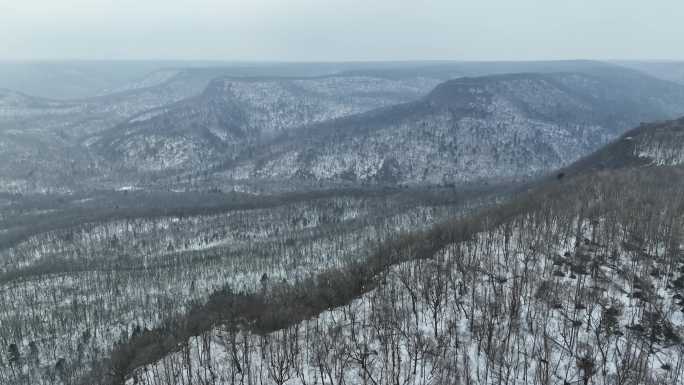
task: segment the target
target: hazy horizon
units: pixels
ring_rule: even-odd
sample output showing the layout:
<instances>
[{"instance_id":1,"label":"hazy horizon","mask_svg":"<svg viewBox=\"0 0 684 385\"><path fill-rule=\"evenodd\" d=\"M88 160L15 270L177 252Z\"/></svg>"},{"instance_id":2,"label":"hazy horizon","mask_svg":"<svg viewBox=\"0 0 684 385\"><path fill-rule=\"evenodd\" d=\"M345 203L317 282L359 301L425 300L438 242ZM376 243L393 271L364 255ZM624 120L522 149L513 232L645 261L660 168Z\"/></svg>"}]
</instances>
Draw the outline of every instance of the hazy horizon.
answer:
<instances>
[{"instance_id":1,"label":"hazy horizon","mask_svg":"<svg viewBox=\"0 0 684 385\"><path fill-rule=\"evenodd\" d=\"M558 59L507 59L468 60L450 59L425 59L389 60L374 59L364 60L281 60L275 59L253 60L239 60L205 59L201 58L193 59L184 59L126 58L99 59L81 58L26 58L12 59L0 58L0 63L9 64L34 64L103 63L154 63L163 64L167 63L185 66L195 66L228 65L291 64L391 64L416 64L423 63L427 64L454 63L496 63L569 62L584 62L627 63L631 62L638 63L684 63L684 58L679 59L661 58L636 58L632 59L616 58L580 58Z\"/></svg>"},{"instance_id":2,"label":"hazy horizon","mask_svg":"<svg viewBox=\"0 0 684 385\"><path fill-rule=\"evenodd\" d=\"M684 3L673 0L663 0L655 4L618 0L559 2L532 0L509 1L491 0L472 2L449 0L437 0L418 5L406 0L323 2L312 0L258 0L247 2L235 0L148 0L143 3L127 0L111 4L102 1L70 0L58 2L43 0L25 0L21 2L2 0L0 5L3 21L0 25L0 59L7 61L89 61L95 60L255 62L297 63L328 62L463 61L593 60L610 61L638 60L671 61L684 60L684 53L677 49L684 41L684 30L680 22L684 9Z\"/></svg>"}]
</instances>

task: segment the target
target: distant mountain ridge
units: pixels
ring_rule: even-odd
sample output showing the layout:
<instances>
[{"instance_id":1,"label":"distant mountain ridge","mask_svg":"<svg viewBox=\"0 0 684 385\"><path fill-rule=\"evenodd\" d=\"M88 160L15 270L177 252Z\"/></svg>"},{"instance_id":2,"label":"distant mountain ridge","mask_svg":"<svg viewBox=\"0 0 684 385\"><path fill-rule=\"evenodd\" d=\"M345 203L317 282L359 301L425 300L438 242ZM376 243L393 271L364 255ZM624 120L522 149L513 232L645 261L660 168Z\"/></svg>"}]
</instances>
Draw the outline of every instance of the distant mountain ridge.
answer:
<instances>
[{"instance_id":1,"label":"distant mountain ridge","mask_svg":"<svg viewBox=\"0 0 684 385\"><path fill-rule=\"evenodd\" d=\"M0 98L0 140L4 150L0 155L0 190L5 191L73 191L92 188L116 188L135 184L151 188L195 189L259 186L289 190L364 184L447 184L523 178L568 164L641 122L672 118L682 113L684 86L660 80L623 67L592 61L558 62L485 62L359 63L181 68L161 71L116 89L112 94L77 100L48 100L7 90Z\"/></svg>"},{"instance_id":2,"label":"distant mountain ridge","mask_svg":"<svg viewBox=\"0 0 684 385\"><path fill-rule=\"evenodd\" d=\"M670 83L640 76L628 73L592 75L575 73L498 75L479 78L462 78L440 84L426 97L416 102L375 110L362 114L315 124L283 136L229 167L222 175L227 180L258 180L343 183L347 182L417 184L467 183L527 177L566 165L596 149L640 122L671 117L684 113L684 88Z\"/></svg>"},{"instance_id":3,"label":"distant mountain ridge","mask_svg":"<svg viewBox=\"0 0 684 385\"><path fill-rule=\"evenodd\" d=\"M435 80L419 78L401 81L357 76L331 76L314 78L217 79L211 82L201 95L133 118L127 122L110 130L94 140L93 146L114 162L120 162L123 168L137 168L148 171L194 166L220 158L230 159L247 145L270 139L291 129L420 98L437 84Z\"/></svg>"}]
</instances>

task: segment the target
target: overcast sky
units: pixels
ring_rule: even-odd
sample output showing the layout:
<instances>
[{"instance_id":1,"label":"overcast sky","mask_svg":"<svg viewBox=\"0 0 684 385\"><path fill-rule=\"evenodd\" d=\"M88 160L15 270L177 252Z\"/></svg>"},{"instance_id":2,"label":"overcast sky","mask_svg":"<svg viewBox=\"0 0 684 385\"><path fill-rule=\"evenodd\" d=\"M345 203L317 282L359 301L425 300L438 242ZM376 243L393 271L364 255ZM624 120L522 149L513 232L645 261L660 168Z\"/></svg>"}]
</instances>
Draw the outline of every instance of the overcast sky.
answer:
<instances>
[{"instance_id":1,"label":"overcast sky","mask_svg":"<svg viewBox=\"0 0 684 385\"><path fill-rule=\"evenodd\" d=\"M0 59L185 59L317 61L447 59L461 60L590 59L684 59L684 0L299 0L0 0Z\"/></svg>"}]
</instances>

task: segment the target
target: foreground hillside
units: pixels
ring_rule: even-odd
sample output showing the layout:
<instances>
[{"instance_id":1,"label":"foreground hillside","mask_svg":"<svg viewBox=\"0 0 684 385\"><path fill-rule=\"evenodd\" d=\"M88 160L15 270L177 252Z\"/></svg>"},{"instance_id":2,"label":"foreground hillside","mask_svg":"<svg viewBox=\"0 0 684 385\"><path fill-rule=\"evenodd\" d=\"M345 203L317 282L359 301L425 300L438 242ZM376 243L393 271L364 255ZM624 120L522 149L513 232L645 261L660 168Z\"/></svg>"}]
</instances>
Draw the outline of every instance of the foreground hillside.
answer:
<instances>
[{"instance_id":1,"label":"foreground hillside","mask_svg":"<svg viewBox=\"0 0 684 385\"><path fill-rule=\"evenodd\" d=\"M652 160L634 167L631 162L615 163L610 169L597 167L544 182L503 205L380 246L368 260L338 268L300 282L281 284L262 280L260 292L250 293L228 285L182 319L152 331L144 331L116 349L112 362L115 382L127 377L126 384L432 384L678 384L684 381L684 257L682 249L684 169L659 163L658 156L637 151L635 156ZM640 138L649 138L651 146L659 146L654 138L681 139L682 121L639 127ZM595 158L609 158L610 147L595 154Z\"/></svg>"},{"instance_id":2,"label":"foreground hillside","mask_svg":"<svg viewBox=\"0 0 684 385\"><path fill-rule=\"evenodd\" d=\"M365 257L381 240L395 237L398 233L424 227L489 202L492 194L486 191L420 190L335 191L254 197L242 194L202 193L152 193L137 191L74 196L70 194L50 198L41 195L33 197L0 196L3 209L0 219L0 358L0 385L76 384L92 371L106 370L114 343L172 321L207 299L229 282L247 292L258 292L264 277L271 282L298 282L317 272L335 268ZM103 374L96 380L84 380L84 384L92 385L109 376Z\"/></svg>"}]
</instances>

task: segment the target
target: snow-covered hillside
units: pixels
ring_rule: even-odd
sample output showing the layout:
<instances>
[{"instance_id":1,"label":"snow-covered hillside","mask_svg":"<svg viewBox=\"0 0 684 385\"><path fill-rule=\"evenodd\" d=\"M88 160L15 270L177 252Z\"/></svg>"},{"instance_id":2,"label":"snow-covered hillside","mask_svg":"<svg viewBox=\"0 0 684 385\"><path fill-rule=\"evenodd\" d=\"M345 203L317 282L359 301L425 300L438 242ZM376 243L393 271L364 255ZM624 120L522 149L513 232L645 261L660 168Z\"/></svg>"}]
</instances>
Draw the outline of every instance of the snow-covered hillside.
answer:
<instances>
[{"instance_id":1,"label":"snow-covered hillside","mask_svg":"<svg viewBox=\"0 0 684 385\"><path fill-rule=\"evenodd\" d=\"M215 79L200 96L169 107L138 116L94 139L94 146L116 164L123 168L142 171L191 170L214 163L234 158L247 145L272 138L294 128L418 99L428 93L437 83L435 79L417 78L393 80L381 78L342 76L330 76L317 78L251 80L247 79Z\"/></svg>"},{"instance_id":2,"label":"snow-covered hillside","mask_svg":"<svg viewBox=\"0 0 684 385\"><path fill-rule=\"evenodd\" d=\"M657 97L647 100L643 93L630 90L637 82L616 83L614 78L574 74L520 74L455 80L442 84L423 100L312 126L278 140L248 156L221 175L227 180L291 180L340 182L345 181L414 184L427 183L431 184L458 183L521 178L536 175L566 165L597 148L647 118L684 112L684 104L673 103L672 98L684 101L684 93L676 87L670 89L670 98Z\"/></svg>"},{"instance_id":3,"label":"snow-covered hillside","mask_svg":"<svg viewBox=\"0 0 684 385\"><path fill-rule=\"evenodd\" d=\"M655 169L620 170L610 174L586 175L542 190L509 206L519 213L507 219L494 211L467 225L448 225L422 241L441 247L432 255L418 255L419 246L393 249L391 256L399 253L409 260L377 274L361 296L345 304L273 331L258 329L269 324L268 306L263 316L251 321L235 316L184 341L162 359L139 368L129 375L126 385L209 384L421 384L587 384L606 385L629 384L681 384L684 380L684 261L682 255L681 179L662 180L681 177L681 171ZM281 303L289 295L306 310L309 298L295 291L264 285L262 295L268 303ZM456 241L467 229L478 229L474 235ZM650 211L642 210L645 202L652 202ZM210 306L220 309L222 301Z\"/></svg>"},{"instance_id":4,"label":"snow-covered hillside","mask_svg":"<svg viewBox=\"0 0 684 385\"><path fill-rule=\"evenodd\" d=\"M82 142L94 134L106 130L127 120L130 116L175 102L200 93L211 79L212 74L198 74L182 72L164 82L113 94L85 99L65 101L36 98L11 91L0 91L0 192L14 193L68 191L90 185L93 177L101 177L105 172L96 157L92 156Z\"/></svg>"},{"instance_id":5,"label":"snow-covered hillside","mask_svg":"<svg viewBox=\"0 0 684 385\"><path fill-rule=\"evenodd\" d=\"M684 320L680 307L670 299L679 292L664 279L640 280L639 275L645 273L632 267L636 251L623 248L614 251L620 255L608 261L599 256L606 249L588 240L577 248L571 238L547 251L559 257L553 260L528 250L540 241L517 230L507 235L501 227L465 245L450 245L432 261L407 262L394 268L384 276L381 286L347 305L323 313L311 320L264 335L220 327L205 335L191 338L186 346L153 365L137 370L126 384L219 384L250 383L303 385L312 383L351 384L437 384L453 382L480 384L562 384L571 383L618 384L628 378L643 383L678 383L684 379L684 349L681 344ZM558 230L534 227L534 231L554 232ZM596 262L591 272L583 266L590 262Z\"/></svg>"},{"instance_id":6,"label":"snow-covered hillside","mask_svg":"<svg viewBox=\"0 0 684 385\"><path fill-rule=\"evenodd\" d=\"M90 219L82 213L82 223L63 225L47 231L35 225L26 230L36 232L18 238L0 237L0 339L8 342L0 346L0 384L52 385L74 383L109 356L114 345L139 329L151 329L189 310L194 304L205 302L210 295L228 283L246 292L258 292L263 274L275 282L294 282L350 261L362 260L375 243L404 231L425 227L468 209L466 204L480 201L453 200L453 191L441 199L394 194L328 194L318 196L282 197L271 200L251 199L248 204L208 209L185 209L174 215L162 210L154 215L145 212L150 203L123 215L118 208L110 214ZM25 214L15 222L12 217L2 218L3 230L19 230L34 215L49 223L59 219L43 213ZM12 343L21 357L21 369L6 360ZM182 208L193 198L180 195ZM230 203L239 198L232 195L223 197ZM96 204L86 212L97 212L100 205ZM68 210L64 216L74 215Z\"/></svg>"},{"instance_id":7,"label":"snow-covered hillside","mask_svg":"<svg viewBox=\"0 0 684 385\"><path fill-rule=\"evenodd\" d=\"M187 68L159 71L112 94L78 100L58 101L35 98L9 91L0 93L0 191L13 193L69 191L137 184L149 188L196 189L199 179L217 188L249 191L284 190L365 184L443 184L524 178L571 161L642 121L669 118L682 111L684 87L616 66L593 62L540 62L536 63L434 63L369 66L327 66L319 71L303 66ZM429 97L414 103L447 78L515 71L536 71L525 80L491 76L445 83ZM339 74L304 78L303 73L327 73ZM460 89L461 95L438 92Z\"/></svg>"},{"instance_id":8,"label":"snow-covered hillside","mask_svg":"<svg viewBox=\"0 0 684 385\"><path fill-rule=\"evenodd\" d=\"M684 164L684 119L651 126L636 138L632 137L630 140L635 141L634 150L634 155L638 157L660 166L675 166Z\"/></svg>"}]
</instances>

